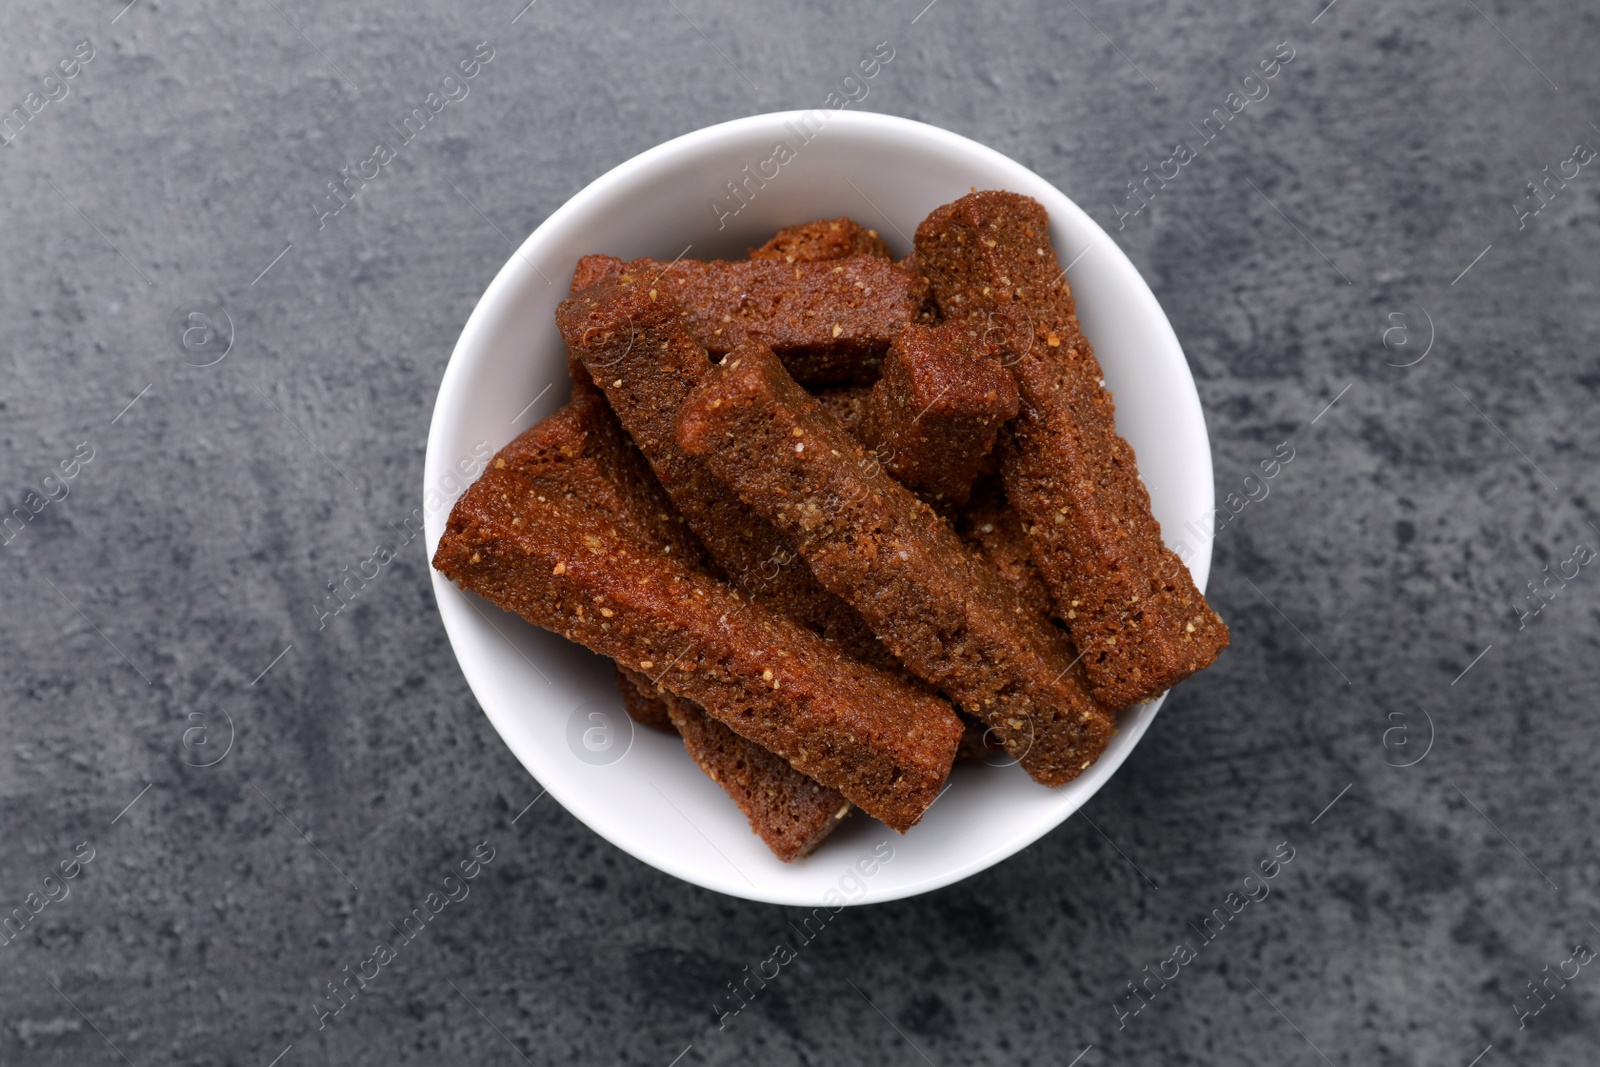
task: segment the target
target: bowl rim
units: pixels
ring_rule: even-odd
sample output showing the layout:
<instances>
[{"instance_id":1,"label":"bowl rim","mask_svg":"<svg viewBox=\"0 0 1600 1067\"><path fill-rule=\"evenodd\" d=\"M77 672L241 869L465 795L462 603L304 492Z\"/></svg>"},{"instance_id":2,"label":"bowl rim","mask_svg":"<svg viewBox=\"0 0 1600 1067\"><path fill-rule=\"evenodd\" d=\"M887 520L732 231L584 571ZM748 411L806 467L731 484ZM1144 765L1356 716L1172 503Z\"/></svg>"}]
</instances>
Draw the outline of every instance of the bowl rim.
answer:
<instances>
[{"instance_id":1,"label":"bowl rim","mask_svg":"<svg viewBox=\"0 0 1600 1067\"><path fill-rule=\"evenodd\" d=\"M472 358L512 293L521 290L533 271L552 284L527 253L545 235L562 229L572 216L581 214L662 161L794 121L818 109L763 112L683 133L620 162L580 189L536 226L501 266L468 317L442 375L428 431L423 476L425 542L436 605L458 666L481 709L524 770L575 818L613 846L641 862L702 889L768 904L816 906L822 902L814 894L753 890L727 879L715 880L691 860L663 854L642 855L590 818L582 794L537 777L527 755L512 741L467 666L458 642L466 638L451 623L450 598L466 595L430 565L451 508L425 506L451 462L440 443L443 427L455 417ZM1023 171L1060 200L1049 207L1053 223L1060 209L1072 214L1076 225L1090 230L1112 259L1131 295L1144 303L1152 328L1166 336L1184 369L1181 381L1168 382L1173 403L1189 408L1200 429L1195 458L1208 475L1199 489L1209 512L1215 506L1214 467L1197 386L1175 331L1149 286L1130 259L1098 222L1051 182L1011 157L961 134L912 119L851 108L830 114L828 129L895 132L979 157L990 163ZM1076 786L1056 811L1016 837L1008 837L941 871L846 904L884 903L925 893L962 881L1029 847L1080 810L1128 760L1167 697L1166 693L1124 714L1132 720L1119 723L1119 732L1131 736L1063 790ZM1213 540L1207 539L1187 562L1202 593L1209 577Z\"/></svg>"}]
</instances>

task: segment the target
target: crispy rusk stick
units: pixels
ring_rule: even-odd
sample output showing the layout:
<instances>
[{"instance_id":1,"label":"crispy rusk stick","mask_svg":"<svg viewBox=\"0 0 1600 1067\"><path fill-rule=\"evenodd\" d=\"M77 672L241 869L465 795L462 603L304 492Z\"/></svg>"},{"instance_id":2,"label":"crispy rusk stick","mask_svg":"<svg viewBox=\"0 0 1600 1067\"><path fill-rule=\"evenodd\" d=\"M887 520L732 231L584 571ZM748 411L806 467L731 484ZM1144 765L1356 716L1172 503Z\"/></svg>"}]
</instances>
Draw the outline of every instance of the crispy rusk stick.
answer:
<instances>
[{"instance_id":1,"label":"crispy rusk stick","mask_svg":"<svg viewBox=\"0 0 1600 1067\"><path fill-rule=\"evenodd\" d=\"M809 854L838 824L840 808L849 808L842 796L795 771L787 762L710 719L700 707L673 695L639 672L619 664L615 668L626 711L637 723L668 732L681 733L694 761L729 793L770 848L785 861ZM707 562L701 546L686 528L603 398L574 400L570 415L585 435L587 448L607 474L607 481L618 490L615 511L620 520L633 522L636 528L673 547L680 557L703 565ZM693 724L693 736L675 723L672 704L682 705L677 716ZM520 453L511 447L512 464L518 464Z\"/></svg>"},{"instance_id":2,"label":"crispy rusk stick","mask_svg":"<svg viewBox=\"0 0 1600 1067\"><path fill-rule=\"evenodd\" d=\"M747 818L752 829L781 861L790 862L810 854L838 827L853 807L839 791L823 786L793 768L787 761L735 733L691 702L674 697L667 702L673 723L682 737L689 755L733 800Z\"/></svg>"},{"instance_id":3,"label":"crispy rusk stick","mask_svg":"<svg viewBox=\"0 0 1600 1067\"><path fill-rule=\"evenodd\" d=\"M627 710L635 720L680 735L692 760L725 791L746 816L753 830L779 859L789 862L810 854L846 817L853 806L838 791L827 788L795 770L788 762L744 738L707 715L698 705L668 692L641 673L619 666L616 672ZM968 724L957 757L967 756L973 745L972 728Z\"/></svg>"},{"instance_id":4,"label":"crispy rusk stick","mask_svg":"<svg viewBox=\"0 0 1600 1067\"><path fill-rule=\"evenodd\" d=\"M1004 747L996 740L994 732L982 720L962 712L961 716L965 728L962 740L957 752L956 761L985 761L990 757L1004 751Z\"/></svg>"},{"instance_id":5,"label":"crispy rusk stick","mask_svg":"<svg viewBox=\"0 0 1600 1067\"><path fill-rule=\"evenodd\" d=\"M875 458L797 384L769 350L752 344L735 351L705 377L681 408L678 441L687 451L704 457L716 473L792 540L821 582L852 603L907 668L940 689L993 728L1007 750L1037 781L1054 786L1069 780L1093 763L1114 732L1112 714L1086 693L1068 642L1046 619L1028 611L1002 579L974 555L939 516L881 469Z\"/></svg>"},{"instance_id":6,"label":"crispy rusk stick","mask_svg":"<svg viewBox=\"0 0 1600 1067\"><path fill-rule=\"evenodd\" d=\"M875 230L866 229L846 216L830 220L818 220L784 228L760 247L750 250L751 260L774 259L788 263L832 261L859 256L871 256L886 259L890 256L888 248Z\"/></svg>"},{"instance_id":7,"label":"crispy rusk stick","mask_svg":"<svg viewBox=\"0 0 1600 1067\"><path fill-rule=\"evenodd\" d=\"M1024 521L1005 499L995 466L995 458L991 454L971 489L970 498L954 517L954 527L963 540L998 572L1030 612L1048 618L1054 610L1048 589L1033 559ZM862 443L867 443L861 428L865 403L873 387L844 386L825 389L812 394L820 405L837 419ZM969 735L963 750L974 743L969 719Z\"/></svg>"},{"instance_id":8,"label":"crispy rusk stick","mask_svg":"<svg viewBox=\"0 0 1600 1067\"><path fill-rule=\"evenodd\" d=\"M850 657L836 645L685 562L623 512L632 489L612 479L605 445L570 405L520 436L456 502L433 565L455 583L532 622L658 678L667 691L697 703L718 720L903 833L936 798L962 735L961 722L946 702Z\"/></svg>"},{"instance_id":9,"label":"crispy rusk stick","mask_svg":"<svg viewBox=\"0 0 1600 1067\"><path fill-rule=\"evenodd\" d=\"M697 569L717 575L715 565L700 542L679 513L605 399L599 393L574 397L559 413L562 419L557 423L582 442L583 453L604 476L595 486L596 496L592 502L644 536L662 546L662 551ZM495 470L536 471L549 462L548 436L525 433L504 447L489 464Z\"/></svg>"},{"instance_id":10,"label":"crispy rusk stick","mask_svg":"<svg viewBox=\"0 0 1600 1067\"><path fill-rule=\"evenodd\" d=\"M962 537L1007 583L1028 611L1041 618L1049 618L1051 608L1049 593L1033 562L1022 521L1005 500L996 473L989 469L974 483L970 499L957 516L956 527ZM974 736L974 720L967 719L968 727L958 758L986 760L998 748L991 735L978 723L979 734Z\"/></svg>"},{"instance_id":11,"label":"crispy rusk stick","mask_svg":"<svg viewBox=\"0 0 1600 1067\"><path fill-rule=\"evenodd\" d=\"M609 269L608 264L609 256L583 256L577 263L569 289L569 296L603 279ZM572 395L598 394L599 390L575 351L569 344L566 350L566 359L573 386Z\"/></svg>"},{"instance_id":12,"label":"crispy rusk stick","mask_svg":"<svg viewBox=\"0 0 1600 1067\"><path fill-rule=\"evenodd\" d=\"M601 283L563 301L556 318L571 351L586 364L679 512L726 575L746 593L849 647L857 656L885 666L890 661L858 614L819 583L786 539L713 475L704 462L681 451L674 436L677 409L695 383L711 368L705 351L687 332L677 306L638 287Z\"/></svg>"},{"instance_id":13,"label":"crispy rusk stick","mask_svg":"<svg viewBox=\"0 0 1600 1067\"><path fill-rule=\"evenodd\" d=\"M1010 373L1001 363L999 351L977 331L958 321L934 326L908 324L896 335L885 361L883 376L873 387L862 429L865 443L875 450L893 476L936 509L947 515L966 502L972 483L1004 424L1018 413L1018 391Z\"/></svg>"},{"instance_id":14,"label":"crispy rusk stick","mask_svg":"<svg viewBox=\"0 0 1600 1067\"><path fill-rule=\"evenodd\" d=\"M595 384L579 359L569 346L566 356L567 365L572 382L571 396L598 396L601 392Z\"/></svg>"},{"instance_id":15,"label":"crispy rusk stick","mask_svg":"<svg viewBox=\"0 0 1600 1067\"><path fill-rule=\"evenodd\" d=\"M1024 522L1005 499L997 477L979 480L974 486L972 498L962 510L956 525L958 533L988 561L1029 609L1040 616L1049 616L1053 609L1049 591L1031 555L1031 547Z\"/></svg>"},{"instance_id":16,"label":"crispy rusk stick","mask_svg":"<svg viewBox=\"0 0 1600 1067\"><path fill-rule=\"evenodd\" d=\"M630 719L639 724L667 733L677 733L671 720L668 700L664 690L658 692L648 677L617 664L615 669L617 686L623 700L624 708Z\"/></svg>"},{"instance_id":17,"label":"crispy rusk stick","mask_svg":"<svg viewBox=\"0 0 1600 1067\"><path fill-rule=\"evenodd\" d=\"M1014 379L1000 361L1000 351L976 331L959 322L930 326L910 323L898 334L885 361L883 377L873 386L847 385L822 388L813 394L856 438L872 450L895 478L948 518L963 505L980 470L990 463L991 452L1004 423L1018 413L1018 396Z\"/></svg>"},{"instance_id":18,"label":"crispy rusk stick","mask_svg":"<svg viewBox=\"0 0 1600 1067\"><path fill-rule=\"evenodd\" d=\"M644 259L627 262L612 257L588 255L579 261L574 281L612 280L678 303L690 335L716 357L751 339L773 347L800 381L813 385L850 381L871 382L877 379L889 343L901 324L916 319L926 301L927 285L920 275L888 259L864 255L836 261L786 263L782 260L712 261L679 260L668 262Z\"/></svg>"},{"instance_id":19,"label":"crispy rusk stick","mask_svg":"<svg viewBox=\"0 0 1600 1067\"><path fill-rule=\"evenodd\" d=\"M589 254L581 257L576 263L572 280L569 289L569 296L591 286L607 280L615 281L625 263L616 257L600 254Z\"/></svg>"},{"instance_id":20,"label":"crispy rusk stick","mask_svg":"<svg viewBox=\"0 0 1600 1067\"><path fill-rule=\"evenodd\" d=\"M868 405L874 387L858 384L826 387L812 391L813 397L841 423L851 435L870 448L875 447L868 442L865 429Z\"/></svg>"},{"instance_id":21,"label":"crispy rusk stick","mask_svg":"<svg viewBox=\"0 0 1600 1067\"><path fill-rule=\"evenodd\" d=\"M945 317L1004 333L1022 401L1021 415L1008 426L1000 467L1008 498L1030 524L1034 558L1050 589L1058 616L1066 622L1084 660L1096 697L1117 707L1149 699L1211 663L1230 640L1227 627L1198 591L1185 564L1164 544L1130 446L1115 430L1113 402L1090 344L1082 337L1069 288L1049 239L1047 214L1037 202L1014 193L977 192L936 210L919 226L915 242L920 266Z\"/></svg>"}]
</instances>

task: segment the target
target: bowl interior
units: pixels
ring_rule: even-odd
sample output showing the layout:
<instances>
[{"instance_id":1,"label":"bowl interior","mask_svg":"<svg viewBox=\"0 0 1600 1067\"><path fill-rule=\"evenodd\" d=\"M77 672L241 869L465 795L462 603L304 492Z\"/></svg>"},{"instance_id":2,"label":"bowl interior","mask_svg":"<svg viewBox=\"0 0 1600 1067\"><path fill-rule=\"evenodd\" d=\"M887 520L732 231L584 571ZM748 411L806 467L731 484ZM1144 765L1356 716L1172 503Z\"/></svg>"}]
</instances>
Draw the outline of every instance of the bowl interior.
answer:
<instances>
[{"instance_id":1,"label":"bowl interior","mask_svg":"<svg viewBox=\"0 0 1600 1067\"><path fill-rule=\"evenodd\" d=\"M752 117L688 134L629 160L584 189L540 226L504 266L471 316L445 371L430 432L425 468L426 534L431 553L443 531L450 504L495 450L564 402L570 392L563 347L552 317L581 254L736 259L786 224L846 214L879 231L897 256L907 254L915 227L929 211L976 188L1003 188L1036 197L1050 213L1052 241L1067 271L1084 328L1116 397L1118 430L1132 443L1169 546L1188 540L1195 581L1204 589L1211 552L1185 525L1210 532L1214 496L1209 448L1196 390L1177 339L1151 292L1118 247L1091 218L1037 174L974 141L917 122L867 113L794 112ZM553 798L614 845L659 869L709 889L761 901L812 906L895 899L945 885L1002 860L1059 824L1114 773L1146 730L1161 700L1129 710L1105 755L1083 777L1057 790L1035 785L1015 766L963 765L921 823L904 837L857 813L811 859L788 865L774 859L722 791L693 765L676 739L628 724L609 662L456 589L435 572L432 581L445 626L468 683L510 749Z\"/></svg>"}]
</instances>

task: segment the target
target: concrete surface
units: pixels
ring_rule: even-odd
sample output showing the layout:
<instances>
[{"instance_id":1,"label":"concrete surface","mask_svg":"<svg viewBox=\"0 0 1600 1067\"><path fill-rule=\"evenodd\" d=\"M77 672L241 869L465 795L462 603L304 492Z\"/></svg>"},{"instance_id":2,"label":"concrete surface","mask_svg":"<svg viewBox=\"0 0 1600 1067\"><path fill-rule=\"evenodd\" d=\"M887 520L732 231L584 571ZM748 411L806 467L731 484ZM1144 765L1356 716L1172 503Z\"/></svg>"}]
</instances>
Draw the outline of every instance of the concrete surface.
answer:
<instances>
[{"instance_id":1,"label":"concrete surface","mask_svg":"<svg viewBox=\"0 0 1600 1067\"><path fill-rule=\"evenodd\" d=\"M61 0L0 6L0 102L25 108L0 149L0 461L7 507L25 510L2 549L0 913L29 917L0 948L0 1063L20 1064L716 1063L1575 1065L1595 1063L1600 996L1596 779L1600 569L1595 464L1600 457L1600 166L1572 161L1600 143L1600 10L1575 0L1192 4L1175 0L754 6L691 0L624 6L494 0L317 5L300 0ZM419 539L322 630L313 605L417 507L425 433L443 363L476 298L520 239L593 176L671 135L748 113L818 105L880 40L896 51L859 106L914 117L975 137L1041 171L1098 217L1146 274L1187 348L1212 430L1220 498L1285 442L1295 457L1218 535L1211 592L1235 639L1219 666L1180 688L1132 760L1085 812L1021 855L960 885L913 901L846 912L722 1029L714 1009L797 916L691 889L616 852L539 793L475 707L438 624ZM318 1000L482 841L493 854L470 887L336 1016L318 1017ZM494 57L353 201L319 228L328 185L483 43ZM1194 154L1136 216L1126 183L1166 165L1181 141ZM1205 140L1201 121L1237 90L1239 114ZM1208 944L1198 923L1231 900L1239 914ZM1293 857L1268 884L1242 880L1274 853ZM205 302L225 307L233 335L206 334ZM1278 51L1293 56L1264 84L1243 79ZM1565 570L1539 612L1526 584ZM1127 983L1178 971L1145 1002Z\"/></svg>"}]
</instances>

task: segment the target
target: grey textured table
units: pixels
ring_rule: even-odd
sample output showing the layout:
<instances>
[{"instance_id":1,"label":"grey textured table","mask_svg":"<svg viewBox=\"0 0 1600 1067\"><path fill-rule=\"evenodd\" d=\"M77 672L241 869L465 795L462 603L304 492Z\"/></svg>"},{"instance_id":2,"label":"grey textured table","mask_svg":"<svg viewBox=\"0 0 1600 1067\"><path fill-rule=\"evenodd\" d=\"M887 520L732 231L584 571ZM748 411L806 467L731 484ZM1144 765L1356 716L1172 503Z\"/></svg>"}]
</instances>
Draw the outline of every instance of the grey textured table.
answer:
<instances>
[{"instance_id":1,"label":"grey textured table","mask_svg":"<svg viewBox=\"0 0 1600 1067\"><path fill-rule=\"evenodd\" d=\"M4 531L0 833L0 1063L15 1064L735 1063L1592 1065L1600 1039L1596 822L1596 675L1600 334L1598 9L1577 0L1191 4L906 2L776 8L682 0L606 10L554 0L318 5L301 0L60 0L0 6L1 153L0 460L10 524ZM1143 270L1187 348L1212 430L1219 496L1249 501L1217 531L1211 592L1235 639L1218 666L1179 688L1130 762L1080 816L997 869L913 901L846 911L741 1012L717 1024L729 984L770 955L793 912L719 897L670 879L613 850L538 791L476 708L440 630L419 538L323 628L315 604L417 508L426 428L444 361L475 300L518 240L598 173L671 135L748 113L818 105L878 40L896 53L857 106L923 119L984 141L1037 169L1093 213ZM483 841L493 858L456 902L336 1016L318 1017L328 987ZM483 42L494 55L337 216L328 189ZM1295 457L1264 487L1244 477L1283 444ZM1243 880L1273 854L1293 856L1269 884ZM181 335L225 307L231 331ZM1209 941L1200 922L1220 907L1231 921Z\"/></svg>"}]
</instances>

